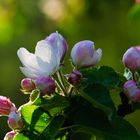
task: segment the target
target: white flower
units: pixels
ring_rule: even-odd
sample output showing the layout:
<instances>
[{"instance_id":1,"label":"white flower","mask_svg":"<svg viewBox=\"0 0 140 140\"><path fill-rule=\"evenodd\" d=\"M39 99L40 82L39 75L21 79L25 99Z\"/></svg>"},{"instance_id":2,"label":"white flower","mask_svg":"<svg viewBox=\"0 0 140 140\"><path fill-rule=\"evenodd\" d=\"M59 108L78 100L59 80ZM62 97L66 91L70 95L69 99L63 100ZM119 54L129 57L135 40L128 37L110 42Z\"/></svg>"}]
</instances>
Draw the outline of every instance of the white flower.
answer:
<instances>
[{"instance_id":1,"label":"white flower","mask_svg":"<svg viewBox=\"0 0 140 140\"><path fill-rule=\"evenodd\" d=\"M21 70L26 77L32 78L36 78L42 76L47 76L51 75L56 72L59 68L60 63L61 59L61 57L60 52L58 47L52 47L52 46L49 42L45 40L42 40L38 42L35 49L35 53L34 54L29 52L29 51L24 48L20 48L17 52L17 54L19 58L23 65L23 67L20 67Z\"/></svg>"}]
</instances>

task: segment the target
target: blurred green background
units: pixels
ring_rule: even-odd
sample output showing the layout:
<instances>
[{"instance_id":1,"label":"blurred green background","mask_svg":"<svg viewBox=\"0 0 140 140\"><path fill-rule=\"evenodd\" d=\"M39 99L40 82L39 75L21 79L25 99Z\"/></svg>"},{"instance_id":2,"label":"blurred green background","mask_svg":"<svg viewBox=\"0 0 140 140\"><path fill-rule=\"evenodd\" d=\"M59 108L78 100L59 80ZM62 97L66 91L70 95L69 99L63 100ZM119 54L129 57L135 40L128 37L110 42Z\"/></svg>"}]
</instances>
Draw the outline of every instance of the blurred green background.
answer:
<instances>
[{"instance_id":1,"label":"blurred green background","mask_svg":"<svg viewBox=\"0 0 140 140\"><path fill-rule=\"evenodd\" d=\"M18 48L22 47L26 47L28 50L33 51L37 41L43 39L52 32L59 31L66 39L69 45L69 52L67 55L65 63L66 67L66 72L69 72L70 70L69 56L71 48L75 43L81 40L89 39L94 41L96 48L102 48L103 52L103 56L101 61L98 65L106 65L111 66L119 72L123 72L124 67L121 63L121 59L123 54L127 48L140 44L140 4L135 2L134 0L0 0L0 74L1 72L0 81L0 94L8 97L18 106L28 101L28 97L24 95L20 92L20 81L25 76L20 72L19 67L21 64L18 59L16 53ZM136 112L126 117L127 121L128 119L136 128L140 133L140 111L136 111ZM6 124L7 118L2 116L0 119L0 138L2 138L9 129ZM114 95L116 99L119 95Z\"/></svg>"}]
</instances>

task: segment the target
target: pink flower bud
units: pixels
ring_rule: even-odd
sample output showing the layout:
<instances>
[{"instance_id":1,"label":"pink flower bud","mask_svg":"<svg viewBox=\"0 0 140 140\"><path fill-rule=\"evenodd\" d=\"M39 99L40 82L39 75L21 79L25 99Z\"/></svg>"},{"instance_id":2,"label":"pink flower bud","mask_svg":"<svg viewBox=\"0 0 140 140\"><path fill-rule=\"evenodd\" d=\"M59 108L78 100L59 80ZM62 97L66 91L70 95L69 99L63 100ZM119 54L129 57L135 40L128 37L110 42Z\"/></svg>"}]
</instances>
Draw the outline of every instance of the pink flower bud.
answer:
<instances>
[{"instance_id":1,"label":"pink flower bud","mask_svg":"<svg viewBox=\"0 0 140 140\"><path fill-rule=\"evenodd\" d=\"M29 92L35 89L35 83L29 78L25 78L21 81L21 85L22 89L26 91L27 92Z\"/></svg>"},{"instance_id":2,"label":"pink flower bud","mask_svg":"<svg viewBox=\"0 0 140 140\"><path fill-rule=\"evenodd\" d=\"M140 67L140 46L136 46L138 47L132 47L127 50L124 54L122 60L123 63L125 67L129 68L129 69L134 71L135 70L139 69Z\"/></svg>"},{"instance_id":3,"label":"pink flower bud","mask_svg":"<svg viewBox=\"0 0 140 140\"><path fill-rule=\"evenodd\" d=\"M11 111L8 117L8 125L11 129L16 130L21 130L23 127L24 126L23 121L21 117L21 116L20 112L16 111Z\"/></svg>"},{"instance_id":4,"label":"pink flower bud","mask_svg":"<svg viewBox=\"0 0 140 140\"><path fill-rule=\"evenodd\" d=\"M76 70L74 71L69 75L68 79L69 83L71 83L73 85L78 85L76 84L80 83L82 77L82 73L81 75L80 71Z\"/></svg>"},{"instance_id":5,"label":"pink flower bud","mask_svg":"<svg viewBox=\"0 0 140 140\"><path fill-rule=\"evenodd\" d=\"M46 38L46 42L47 40L51 45L53 47L58 49L60 53L61 61L62 62L66 53L68 49L68 46L66 41L62 35L57 32L56 33L52 33Z\"/></svg>"},{"instance_id":6,"label":"pink flower bud","mask_svg":"<svg viewBox=\"0 0 140 140\"><path fill-rule=\"evenodd\" d=\"M11 109L15 109L16 111L16 108L14 104L6 97L2 96L0 96L0 115L4 116L8 116L11 110Z\"/></svg>"},{"instance_id":7,"label":"pink flower bud","mask_svg":"<svg viewBox=\"0 0 140 140\"><path fill-rule=\"evenodd\" d=\"M99 49L96 51L94 47L94 42L86 40L85 41L81 41L75 44L73 48L72 47L71 55L73 64L78 68L84 67L88 67L96 65L100 60L102 55L102 51L103 50Z\"/></svg>"},{"instance_id":8,"label":"pink flower bud","mask_svg":"<svg viewBox=\"0 0 140 140\"><path fill-rule=\"evenodd\" d=\"M16 134L16 132L15 131L11 131L9 132L5 135L4 140L12 140Z\"/></svg>"},{"instance_id":9,"label":"pink flower bud","mask_svg":"<svg viewBox=\"0 0 140 140\"><path fill-rule=\"evenodd\" d=\"M55 86L56 88L55 81L50 77L40 77L36 79L35 84L36 82L36 87L40 90L42 95L48 94L49 95L55 91Z\"/></svg>"},{"instance_id":10,"label":"pink flower bud","mask_svg":"<svg viewBox=\"0 0 140 140\"><path fill-rule=\"evenodd\" d=\"M135 82L136 81L130 80L126 82L125 83L123 87L124 89L124 93L130 100L135 102L140 101L140 90L137 86Z\"/></svg>"}]
</instances>

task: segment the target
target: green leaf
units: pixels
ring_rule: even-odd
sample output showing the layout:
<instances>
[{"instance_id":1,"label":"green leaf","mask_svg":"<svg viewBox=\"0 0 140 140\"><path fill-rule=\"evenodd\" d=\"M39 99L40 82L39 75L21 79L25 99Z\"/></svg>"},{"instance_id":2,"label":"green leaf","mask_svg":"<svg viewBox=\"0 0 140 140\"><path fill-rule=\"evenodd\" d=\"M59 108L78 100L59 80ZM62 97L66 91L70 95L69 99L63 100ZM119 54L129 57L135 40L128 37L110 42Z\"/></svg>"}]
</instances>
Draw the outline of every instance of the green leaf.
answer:
<instances>
[{"instance_id":1,"label":"green leaf","mask_svg":"<svg viewBox=\"0 0 140 140\"><path fill-rule=\"evenodd\" d=\"M139 140L140 138L140 137L136 130L131 124L124 120L120 118L116 118L112 123L111 125L105 128L106 127L95 128L83 126L79 126L79 129L78 126L75 130L75 134L76 133L82 132L88 134L93 135L93 134L103 140ZM98 123L100 123L99 121Z\"/></svg>"},{"instance_id":2,"label":"green leaf","mask_svg":"<svg viewBox=\"0 0 140 140\"><path fill-rule=\"evenodd\" d=\"M101 128L106 128L110 125L110 121L108 119L107 115L101 110L94 107L88 102L81 97L77 97L79 98L73 98L71 102L72 104L71 103L71 108L69 108L67 113L65 114L67 114L67 118L69 123L72 122L74 123L68 125L73 126L72 128L74 128L80 125L80 126L84 126L94 128L100 129Z\"/></svg>"},{"instance_id":3,"label":"green leaf","mask_svg":"<svg viewBox=\"0 0 140 140\"><path fill-rule=\"evenodd\" d=\"M38 139L51 140L55 140L55 137L59 131L59 130L63 124L64 122L64 117L60 115L61 116L58 116L54 117L50 123L41 134L38 138Z\"/></svg>"},{"instance_id":4,"label":"green leaf","mask_svg":"<svg viewBox=\"0 0 140 140\"><path fill-rule=\"evenodd\" d=\"M97 68L87 69L81 70L81 72L83 76L83 77L87 80L83 81L82 85L84 86L88 84L101 84L109 88L114 88L118 86L120 82L119 76L111 67L105 66L104 66Z\"/></svg>"},{"instance_id":5,"label":"green leaf","mask_svg":"<svg viewBox=\"0 0 140 140\"><path fill-rule=\"evenodd\" d=\"M21 113L23 118L26 123L26 125L28 125L30 130L35 131L39 133L40 133L48 126L52 119L51 117L40 108L34 105L30 105L28 106L23 106L21 109Z\"/></svg>"},{"instance_id":6,"label":"green leaf","mask_svg":"<svg viewBox=\"0 0 140 140\"><path fill-rule=\"evenodd\" d=\"M82 91L80 91L80 95L89 102L95 107L98 108L102 110L108 115L109 119L111 119L112 115L116 113L116 109L112 100L110 96L110 94L107 88L101 85L97 84L92 84L94 85L89 85Z\"/></svg>"},{"instance_id":7,"label":"green leaf","mask_svg":"<svg viewBox=\"0 0 140 140\"><path fill-rule=\"evenodd\" d=\"M73 97L71 100L71 107L67 113L67 115L69 123L71 122L73 124L69 124L71 127L72 132L70 134L72 135L76 133L80 133L80 132L88 134L92 136L93 135L97 136L97 138L99 138L102 140L139 140L140 138L135 128L128 122L122 118L116 117L111 121L108 120L108 118L105 113L101 110L94 107L88 102L81 97L79 96L80 97L76 96L78 97ZM72 107L75 106L74 108ZM89 140L91 140L90 138Z\"/></svg>"},{"instance_id":8,"label":"green leaf","mask_svg":"<svg viewBox=\"0 0 140 140\"><path fill-rule=\"evenodd\" d=\"M28 138L21 133L17 133L19 134L16 134L16 136L14 136L13 140L29 140L29 138Z\"/></svg>"},{"instance_id":9,"label":"green leaf","mask_svg":"<svg viewBox=\"0 0 140 140\"><path fill-rule=\"evenodd\" d=\"M34 100L35 101L31 103L34 105L36 105L41 107L45 110L49 112L52 116L56 115L62 112L63 110L64 109L69 106L69 101L63 96L57 94L52 97L45 98L45 99L41 97L37 96L38 97Z\"/></svg>"},{"instance_id":10,"label":"green leaf","mask_svg":"<svg viewBox=\"0 0 140 140\"><path fill-rule=\"evenodd\" d=\"M102 138L102 134L100 129L105 129L110 126L110 120L109 122L108 118L105 113L101 110L94 107L88 102L81 97L80 96L72 99L71 104L71 110L69 107L69 112L67 114L69 124L71 122L73 123L68 125L72 126L71 127L72 132L70 132L70 136L72 140L75 138L80 137L84 138L86 140L91 140L91 136L93 139L93 135L96 134L96 137L101 138ZM98 139L101 140L105 140L103 139ZM72 107L75 106L74 108ZM82 136L81 134L82 132Z\"/></svg>"},{"instance_id":11,"label":"green leaf","mask_svg":"<svg viewBox=\"0 0 140 140\"><path fill-rule=\"evenodd\" d=\"M106 139L107 140L113 139L114 140L138 140L140 139L140 135L139 135L134 127L128 122L123 119L122 119L118 117L118 118L115 119L112 124L111 127L108 128L103 132Z\"/></svg>"}]
</instances>

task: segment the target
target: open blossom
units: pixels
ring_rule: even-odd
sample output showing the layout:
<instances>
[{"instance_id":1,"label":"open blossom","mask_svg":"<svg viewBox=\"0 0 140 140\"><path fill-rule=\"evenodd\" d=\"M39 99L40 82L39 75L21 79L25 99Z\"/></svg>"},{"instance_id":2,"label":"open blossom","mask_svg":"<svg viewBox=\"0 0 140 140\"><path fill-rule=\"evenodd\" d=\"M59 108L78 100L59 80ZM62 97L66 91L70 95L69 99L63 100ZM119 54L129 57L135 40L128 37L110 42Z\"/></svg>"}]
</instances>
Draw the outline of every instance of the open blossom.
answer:
<instances>
[{"instance_id":1,"label":"open blossom","mask_svg":"<svg viewBox=\"0 0 140 140\"><path fill-rule=\"evenodd\" d=\"M136 81L130 80L126 82L125 83L123 87L124 89L124 93L130 100L135 102L140 101L140 90L137 86L135 82Z\"/></svg>"},{"instance_id":2,"label":"open blossom","mask_svg":"<svg viewBox=\"0 0 140 140\"><path fill-rule=\"evenodd\" d=\"M11 131L7 133L6 134L4 138L4 140L12 140L16 134L16 132L15 131Z\"/></svg>"},{"instance_id":3,"label":"open blossom","mask_svg":"<svg viewBox=\"0 0 140 140\"><path fill-rule=\"evenodd\" d=\"M127 50L124 54L122 60L123 63L125 67L129 68L131 70L136 70L140 68L140 46L135 46L137 47L132 47Z\"/></svg>"},{"instance_id":4,"label":"open blossom","mask_svg":"<svg viewBox=\"0 0 140 140\"><path fill-rule=\"evenodd\" d=\"M66 50L67 49L62 49L64 48L60 45L63 44L59 38L63 38L59 35L61 34L58 34L58 37L51 37L52 35L47 38L47 39L39 41L36 46L35 50L35 54L31 53L24 48L20 48L17 52L17 54L19 58L23 65L23 67L20 67L21 70L26 77L32 78L36 78L42 76L48 76L53 74L58 70L62 59ZM54 45L56 44L57 44L55 48ZM56 34L55 36L57 36ZM53 42L54 40L54 44Z\"/></svg>"},{"instance_id":5,"label":"open blossom","mask_svg":"<svg viewBox=\"0 0 140 140\"><path fill-rule=\"evenodd\" d=\"M21 117L21 116L20 112L16 111L11 111L8 117L8 125L11 129L16 130L21 130L23 127L24 126L23 121Z\"/></svg>"},{"instance_id":6,"label":"open blossom","mask_svg":"<svg viewBox=\"0 0 140 140\"><path fill-rule=\"evenodd\" d=\"M72 47L71 55L73 64L78 68L84 67L88 67L96 65L100 60L102 55L102 51L103 50L99 49L96 51L94 47L94 42L87 40L83 41L81 41L75 44L73 48Z\"/></svg>"},{"instance_id":7,"label":"open blossom","mask_svg":"<svg viewBox=\"0 0 140 140\"><path fill-rule=\"evenodd\" d=\"M66 53L68 49L68 46L66 41L62 35L57 32L56 33L52 33L44 40L47 40L51 45L53 47L57 49L59 49L60 53L61 61L62 62Z\"/></svg>"},{"instance_id":8,"label":"open blossom","mask_svg":"<svg viewBox=\"0 0 140 140\"><path fill-rule=\"evenodd\" d=\"M6 97L2 96L0 96L0 115L4 116L8 116L11 110L16 110L16 108L14 104Z\"/></svg>"}]
</instances>

